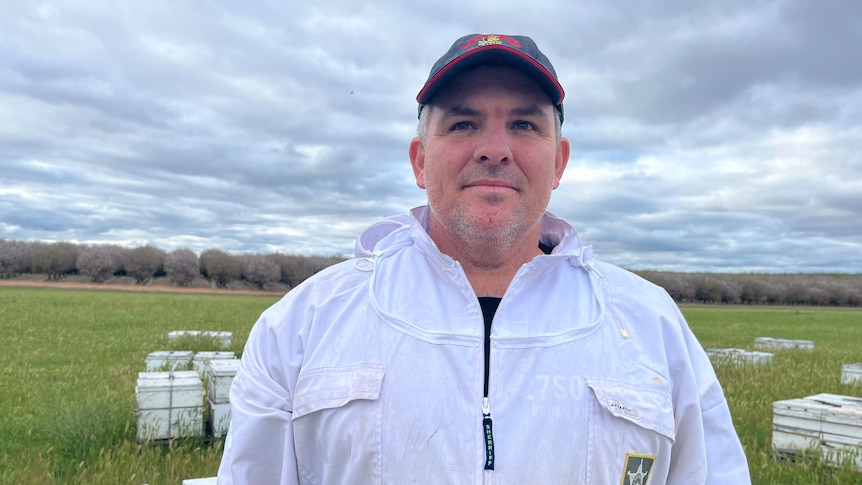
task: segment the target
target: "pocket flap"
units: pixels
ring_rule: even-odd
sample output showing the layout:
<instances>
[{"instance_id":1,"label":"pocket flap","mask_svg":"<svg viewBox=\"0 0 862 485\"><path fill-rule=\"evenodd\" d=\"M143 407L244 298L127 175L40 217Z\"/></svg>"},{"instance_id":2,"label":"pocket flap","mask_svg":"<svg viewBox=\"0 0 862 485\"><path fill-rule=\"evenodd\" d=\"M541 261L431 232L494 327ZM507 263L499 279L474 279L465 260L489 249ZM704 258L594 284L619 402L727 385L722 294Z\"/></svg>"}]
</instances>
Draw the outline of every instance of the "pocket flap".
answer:
<instances>
[{"instance_id":1,"label":"pocket flap","mask_svg":"<svg viewBox=\"0 0 862 485\"><path fill-rule=\"evenodd\" d=\"M599 404L606 410L614 416L628 421L642 427L659 433L673 440L675 439L675 428L673 404L670 393L663 389L641 386L637 386L624 382L594 379L586 379L587 384L593 391Z\"/></svg>"},{"instance_id":2,"label":"pocket flap","mask_svg":"<svg viewBox=\"0 0 862 485\"><path fill-rule=\"evenodd\" d=\"M301 371L298 377L294 398L293 419L319 410L340 407L351 401L359 399L374 400L378 399L386 368L385 364L363 363L350 366L319 368L305 370Z\"/></svg>"}]
</instances>

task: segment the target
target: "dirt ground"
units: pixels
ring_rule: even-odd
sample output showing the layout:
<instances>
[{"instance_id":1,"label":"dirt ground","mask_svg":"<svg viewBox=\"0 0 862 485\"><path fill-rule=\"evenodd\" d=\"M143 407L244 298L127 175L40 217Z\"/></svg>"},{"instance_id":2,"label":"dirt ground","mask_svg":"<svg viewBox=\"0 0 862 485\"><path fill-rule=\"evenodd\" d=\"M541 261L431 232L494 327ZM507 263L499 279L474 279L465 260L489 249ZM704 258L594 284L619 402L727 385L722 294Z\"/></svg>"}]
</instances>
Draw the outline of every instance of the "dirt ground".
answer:
<instances>
[{"instance_id":1,"label":"dirt ground","mask_svg":"<svg viewBox=\"0 0 862 485\"><path fill-rule=\"evenodd\" d=\"M110 290L133 291L164 292L218 294L282 296L289 290L282 285L274 285L263 290L252 289L239 282L230 283L227 288L214 288L205 280L201 277L192 287L182 287L175 284L168 278L155 278L145 285L136 284L133 278L113 278L103 283L93 283L87 276L68 276L57 281L48 279L46 275L20 275L13 278L0 279L0 288L7 287L40 287L62 289Z\"/></svg>"}]
</instances>

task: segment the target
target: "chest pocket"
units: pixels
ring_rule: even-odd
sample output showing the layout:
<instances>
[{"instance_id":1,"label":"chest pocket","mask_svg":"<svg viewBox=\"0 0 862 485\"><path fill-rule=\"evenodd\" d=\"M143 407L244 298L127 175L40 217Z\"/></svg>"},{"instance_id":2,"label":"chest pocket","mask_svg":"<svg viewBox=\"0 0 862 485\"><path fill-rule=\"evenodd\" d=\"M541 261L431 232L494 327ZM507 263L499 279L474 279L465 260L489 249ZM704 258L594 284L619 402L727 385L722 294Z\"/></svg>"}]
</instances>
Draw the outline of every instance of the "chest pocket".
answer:
<instances>
[{"instance_id":1,"label":"chest pocket","mask_svg":"<svg viewBox=\"0 0 862 485\"><path fill-rule=\"evenodd\" d=\"M379 483L382 439L382 408L378 400L382 386L386 368L385 364L364 363L341 367L331 367L303 370L298 377L293 400L293 427L295 443L302 443L296 449L297 464L303 483Z\"/></svg>"},{"instance_id":2,"label":"chest pocket","mask_svg":"<svg viewBox=\"0 0 862 485\"><path fill-rule=\"evenodd\" d=\"M623 479L633 456L649 466L651 477L666 476L675 435L674 409L670 393L663 388L634 385L630 383L588 378L585 382L593 392L594 399L590 404L588 462L588 483L627 483Z\"/></svg>"}]
</instances>

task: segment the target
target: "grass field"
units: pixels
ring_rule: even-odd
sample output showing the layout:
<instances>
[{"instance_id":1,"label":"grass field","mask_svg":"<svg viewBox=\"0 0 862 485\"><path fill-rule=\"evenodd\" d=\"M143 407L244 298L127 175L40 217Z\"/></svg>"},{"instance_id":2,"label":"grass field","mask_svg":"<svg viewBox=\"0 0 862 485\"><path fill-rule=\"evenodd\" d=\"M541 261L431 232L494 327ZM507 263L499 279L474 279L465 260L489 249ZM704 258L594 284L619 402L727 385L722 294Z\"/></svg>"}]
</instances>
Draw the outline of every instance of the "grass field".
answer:
<instances>
[{"instance_id":1,"label":"grass field","mask_svg":"<svg viewBox=\"0 0 862 485\"><path fill-rule=\"evenodd\" d=\"M0 484L180 484L183 479L215 475L220 459L223 441L190 440L167 446L138 445L136 439L134 384L149 351L171 349L166 334L173 330L217 330L234 332L230 349L240 354L251 326L261 311L276 301L277 297L14 288L1 288L0 293L0 324L6 349L0 355L0 469ZM720 366L716 369L727 393L736 426L746 450L754 484L862 484L862 474L845 467L831 467L811 458L792 463L776 460L771 451L772 402L824 392L862 396L862 387L840 384L841 364L862 361L862 310L806 308L759 308L708 306L683 307L683 311L704 347L751 347L755 337L762 336L815 340L814 351L777 351L772 364L757 366Z\"/></svg>"},{"instance_id":2,"label":"grass field","mask_svg":"<svg viewBox=\"0 0 862 485\"><path fill-rule=\"evenodd\" d=\"M263 310L276 301L277 297L69 290L1 288L0 293L0 322L6 350L0 354L0 414L6 418L0 421L0 484L179 484L183 479L215 475L220 460L222 441L207 443L200 440L165 447L137 445L134 388L138 372L143 370L148 352L171 349L166 336L171 330L214 330L234 332L230 349L240 354L252 324Z\"/></svg>"},{"instance_id":3,"label":"grass field","mask_svg":"<svg viewBox=\"0 0 862 485\"><path fill-rule=\"evenodd\" d=\"M752 349L755 337L774 337L815 341L815 350L774 350L773 363L768 365L716 365L716 371L725 391L734 419L734 423L747 454L754 484L798 485L831 484L862 484L862 471L854 471L847 466L839 468L824 465L821 461L813 459L790 464L777 461L771 450L772 402L803 397L823 392L862 397L862 385L841 384L842 364L862 362L862 309L725 307L719 306L683 306L683 312L704 348L733 347Z\"/></svg>"}]
</instances>

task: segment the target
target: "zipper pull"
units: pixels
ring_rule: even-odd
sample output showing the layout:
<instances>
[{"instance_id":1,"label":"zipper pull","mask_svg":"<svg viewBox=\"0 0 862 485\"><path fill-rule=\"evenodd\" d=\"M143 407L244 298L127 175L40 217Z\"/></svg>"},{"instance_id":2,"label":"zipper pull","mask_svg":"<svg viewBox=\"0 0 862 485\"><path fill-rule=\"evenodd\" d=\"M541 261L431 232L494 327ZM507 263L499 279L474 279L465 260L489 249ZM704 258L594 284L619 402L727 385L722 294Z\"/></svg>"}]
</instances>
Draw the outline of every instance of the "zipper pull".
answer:
<instances>
[{"instance_id":1,"label":"zipper pull","mask_svg":"<svg viewBox=\"0 0 862 485\"><path fill-rule=\"evenodd\" d=\"M482 406L483 416L483 427L485 451L485 463L484 470L494 470L494 448L492 428L492 420L490 414L490 409L488 397L484 397Z\"/></svg>"}]
</instances>

